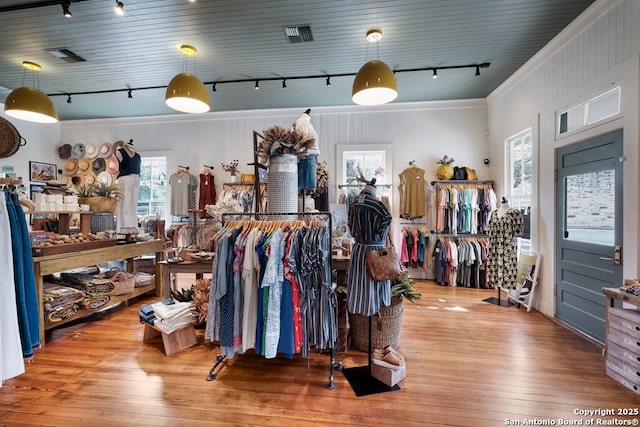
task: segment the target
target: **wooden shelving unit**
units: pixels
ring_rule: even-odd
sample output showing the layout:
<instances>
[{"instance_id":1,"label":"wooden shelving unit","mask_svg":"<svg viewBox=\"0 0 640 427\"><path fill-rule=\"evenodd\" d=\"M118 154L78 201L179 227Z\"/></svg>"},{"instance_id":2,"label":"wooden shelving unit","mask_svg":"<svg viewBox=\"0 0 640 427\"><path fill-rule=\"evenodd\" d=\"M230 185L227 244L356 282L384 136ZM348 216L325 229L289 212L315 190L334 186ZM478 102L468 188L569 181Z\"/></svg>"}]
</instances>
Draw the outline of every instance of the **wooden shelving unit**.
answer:
<instances>
[{"instance_id":1,"label":"wooden shelving unit","mask_svg":"<svg viewBox=\"0 0 640 427\"><path fill-rule=\"evenodd\" d=\"M43 347L45 343L45 331L99 311L127 301L138 296L155 290L156 295L162 296L162 279L159 273L158 263L164 259L164 251L166 242L162 240L151 240L151 241L79 251L67 252L58 254L33 257L33 262L37 293L41 333L40 340ZM136 288L130 293L116 296L112 296L108 304L98 310L91 311L82 309L72 316L60 322L50 323L44 323L44 311L43 298L44 276L51 274L76 268L94 265L111 261L124 259L127 263L127 271L133 271L133 258L151 253L156 253L156 277L155 283L144 287Z\"/></svg>"}]
</instances>

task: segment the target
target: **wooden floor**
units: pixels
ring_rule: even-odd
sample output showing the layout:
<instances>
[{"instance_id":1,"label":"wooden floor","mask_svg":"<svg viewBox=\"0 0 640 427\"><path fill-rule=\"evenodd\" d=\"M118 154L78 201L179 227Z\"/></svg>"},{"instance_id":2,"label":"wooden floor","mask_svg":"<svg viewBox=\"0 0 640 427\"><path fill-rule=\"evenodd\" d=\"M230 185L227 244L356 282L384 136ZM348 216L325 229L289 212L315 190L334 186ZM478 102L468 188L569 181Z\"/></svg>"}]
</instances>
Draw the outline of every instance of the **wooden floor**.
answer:
<instances>
[{"instance_id":1,"label":"wooden floor","mask_svg":"<svg viewBox=\"0 0 640 427\"><path fill-rule=\"evenodd\" d=\"M38 352L24 375L7 381L0 390L0 426L44 425L66 426L206 426L219 425L294 426L342 425L365 426L428 425L475 426L532 425L535 420L561 426L559 419L596 422L613 418L575 414L583 410L640 408L640 397L606 376L600 348L535 312L489 304L481 300L495 295L495 291L441 287L430 281L416 283L423 296L416 304L406 302L399 349L406 357L407 375L398 391L357 397L341 372L335 372L335 390L325 388L329 378L329 355L314 352L309 359L264 359L251 354L240 355L224 364L213 382L205 379L219 349L199 339L198 345L166 357L159 339L142 343L143 326L137 320L139 304L157 300L152 297L140 299L133 304L93 316L91 320L51 331L46 346ZM337 355L346 368L366 364L367 355L356 350ZM630 421L633 417L612 417Z\"/></svg>"}]
</instances>

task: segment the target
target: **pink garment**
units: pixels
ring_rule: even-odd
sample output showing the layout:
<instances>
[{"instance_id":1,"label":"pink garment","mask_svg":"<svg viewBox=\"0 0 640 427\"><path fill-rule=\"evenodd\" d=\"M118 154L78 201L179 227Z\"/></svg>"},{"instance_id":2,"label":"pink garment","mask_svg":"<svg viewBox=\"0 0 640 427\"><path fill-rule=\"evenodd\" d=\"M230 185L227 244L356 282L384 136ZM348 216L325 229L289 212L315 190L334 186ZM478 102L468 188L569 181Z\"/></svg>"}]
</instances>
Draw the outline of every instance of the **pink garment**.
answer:
<instances>
[{"instance_id":1,"label":"pink garment","mask_svg":"<svg viewBox=\"0 0 640 427\"><path fill-rule=\"evenodd\" d=\"M400 261L403 265L409 262L409 258L406 246L406 232L404 229L401 233L402 238L401 242Z\"/></svg>"}]
</instances>

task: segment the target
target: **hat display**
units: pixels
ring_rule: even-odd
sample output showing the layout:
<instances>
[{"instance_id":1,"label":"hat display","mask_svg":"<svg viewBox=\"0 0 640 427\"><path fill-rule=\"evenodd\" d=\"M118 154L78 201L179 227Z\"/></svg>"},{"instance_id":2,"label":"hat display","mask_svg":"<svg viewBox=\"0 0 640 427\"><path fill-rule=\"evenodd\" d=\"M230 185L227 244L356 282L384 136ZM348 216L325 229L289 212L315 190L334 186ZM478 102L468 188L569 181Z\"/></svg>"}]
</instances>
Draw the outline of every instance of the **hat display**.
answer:
<instances>
[{"instance_id":1,"label":"hat display","mask_svg":"<svg viewBox=\"0 0 640 427\"><path fill-rule=\"evenodd\" d=\"M117 174L119 171L119 163L116 157L115 156L111 156L111 157L107 159L107 164L106 171L111 174Z\"/></svg>"},{"instance_id":2,"label":"hat display","mask_svg":"<svg viewBox=\"0 0 640 427\"><path fill-rule=\"evenodd\" d=\"M93 160L93 162L92 169L95 174L98 174L106 170L106 161L103 157L99 157Z\"/></svg>"},{"instance_id":3,"label":"hat display","mask_svg":"<svg viewBox=\"0 0 640 427\"><path fill-rule=\"evenodd\" d=\"M85 156L86 150L86 146L82 143L78 143L73 146L71 154L74 158L79 159Z\"/></svg>"},{"instance_id":4,"label":"hat display","mask_svg":"<svg viewBox=\"0 0 640 427\"><path fill-rule=\"evenodd\" d=\"M85 175L85 183L86 185L90 185L94 184L96 180L96 176L91 172Z\"/></svg>"},{"instance_id":5,"label":"hat display","mask_svg":"<svg viewBox=\"0 0 640 427\"><path fill-rule=\"evenodd\" d=\"M78 159L74 158L72 158L66 161L64 168L64 174L68 175L72 175L76 173L78 168Z\"/></svg>"},{"instance_id":6,"label":"hat display","mask_svg":"<svg viewBox=\"0 0 640 427\"><path fill-rule=\"evenodd\" d=\"M72 184L78 187L81 187L85 185L86 183L86 178L84 175L80 174L76 175L71 176L71 180Z\"/></svg>"},{"instance_id":7,"label":"hat display","mask_svg":"<svg viewBox=\"0 0 640 427\"><path fill-rule=\"evenodd\" d=\"M83 172L85 173L91 170L92 166L92 160L86 157L83 158L78 161L78 169Z\"/></svg>"},{"instance_id":8,"label":"hat display","mask_svg":"<svg viewBox=\"0 0 640 427\"><path fill-rule=\"evenodd\" d=\"M71 154L72 148L70 144L64 144L58 147L58 154L61 159L65 160L70 158Z\"/></svg>"},{"instance_id":9,"label":"hat display","mask_svg":"<svg viewBox=\"0 0 640 427\"><path fill-rule=\"evenodd\" d=\"M92 159L96 157L98 154L98 147L94 144L86 144L86 156Z\"/></svg>"},{"instance_id":10,"label":"hat display","mask_svg":"<svg viewBox=\"0 0 640 427\"><path fill-rule=\"evenodd\" d=\"M112 184L112 177L108 172L104 171L99 173L96 180L99 181L108 186Z\"/></svg>"},{"instance_id":11,"label":"hat display","mask_svg":"<svg viewBox=\"0 0 640 427\"><path fill-rule=\"evenodd\" d=\"M104 158L108 158L112 156L113 154L113 147L111 143L103 143L100 147L98 152L98 156Z\"/></svg>"}]
</instances>

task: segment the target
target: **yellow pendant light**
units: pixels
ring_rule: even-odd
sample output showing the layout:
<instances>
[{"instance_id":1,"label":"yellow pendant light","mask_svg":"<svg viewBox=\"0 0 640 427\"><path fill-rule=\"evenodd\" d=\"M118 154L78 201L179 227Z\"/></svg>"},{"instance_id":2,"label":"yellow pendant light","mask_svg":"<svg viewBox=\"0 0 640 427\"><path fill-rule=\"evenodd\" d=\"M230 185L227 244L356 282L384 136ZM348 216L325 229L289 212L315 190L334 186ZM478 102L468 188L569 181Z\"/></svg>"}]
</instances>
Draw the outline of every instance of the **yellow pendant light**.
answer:
<instances>
[{"instance_id":1,"label":"yellow pendant light","mask_svg":"<svg viewBox=\"0 0 640 427\"><path fill-rule=\"evenodd\" d=\"M352 90L352 99L354 103L361 105L378 105L390 102L396 98L398 94L397 89L397 82L393 72L386 63L376 59L368 62L361 67L354 80ZM382 31L378 29L374 29L367 32L367 40L374 43L380 40L382 36Z\"/></svg>"},{"instance_id":2,"label":"yellow pendant light","mask_svg":"<svg viewBox=\"0 0 640 427\"><path fill-rule=\"evenodd\" d=\"M53 103L47 95L35 87L31 87L23 86L12 91L6 99L4 111L8 115L12 117L28 121L42 123L56 123L58 120L58 115ZM42 68L39 64L29 61L23 61L23 66L28 70L32 71L34 74Z\"/></svg>"},{"instance_id":3,"label":"yellow pendant light","mask_svg":"<svg viewBox=\"0 0 640 427\"><path fill-rule=\"evenodd\" d=\"M210 100L208 92L204 85L196 75L186 72L182 72L174 77L170 82L166 90L165 102L170 107L178 111L189 113L202 113L210 111ZM197 51L195 47L187 45L183 45L179 48L185 56L194 56Z\"/></svg>"}]
</instances>

